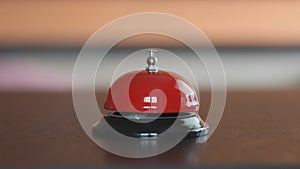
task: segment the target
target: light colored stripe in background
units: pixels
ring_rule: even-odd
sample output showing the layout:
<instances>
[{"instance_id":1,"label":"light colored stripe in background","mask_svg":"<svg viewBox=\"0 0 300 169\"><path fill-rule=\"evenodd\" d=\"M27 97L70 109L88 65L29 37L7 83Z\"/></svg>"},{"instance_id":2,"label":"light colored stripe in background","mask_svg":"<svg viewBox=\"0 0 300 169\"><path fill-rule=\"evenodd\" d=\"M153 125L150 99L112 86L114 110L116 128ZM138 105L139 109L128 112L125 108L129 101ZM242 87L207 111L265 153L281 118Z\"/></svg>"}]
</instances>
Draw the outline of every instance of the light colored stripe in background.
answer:
<instances>
[{"instance_id":1,"label":"light colored stripe in background","mask_svg":"<svg viewBox=\"0 0 300 169\"><path fill-rule=\"evenodd\" d=\"M276 90L300 87L300 50L247 50L227 49L218 51L224 65L228 87L229 90ZM0 91L4 92L15 91L13 92L24 91L70 91L72 83L72 75L74 66L78 51L44 52L14 52L2 53L0 59ZM200 87L204 90L209 89L209 81L205 72L200 66L197 73L200 77ZM141 63L138 62L128 66L128 70L138 68L142 69L146 66L144 60L147 56L141 56ZM119 57L124 57L122 52L118 52L113 57L109 58L109 64L105 66L108 68L114 64ZM181 66L169 59L167 64L172 65L173 63L178 67L177 72L183 72ZM111 77L103 75L99 80L106 83ZM160 67L164 68L164 62L160 62ZM83 89L86 88L83 81ZM161 53L159 57L163 57Z\"/></svg>"}]
</instances>

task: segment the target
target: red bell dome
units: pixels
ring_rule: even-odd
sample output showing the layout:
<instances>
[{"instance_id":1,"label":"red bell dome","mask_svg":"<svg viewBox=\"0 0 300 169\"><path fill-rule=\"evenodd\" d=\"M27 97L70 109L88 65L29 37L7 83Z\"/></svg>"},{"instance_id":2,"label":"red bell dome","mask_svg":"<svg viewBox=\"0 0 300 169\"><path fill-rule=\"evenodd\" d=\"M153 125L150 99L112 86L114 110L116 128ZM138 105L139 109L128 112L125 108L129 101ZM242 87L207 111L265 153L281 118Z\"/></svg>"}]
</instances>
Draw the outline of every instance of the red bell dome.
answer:
<instances>
[{"instance_id":1,"label":"red bell dome","mask_svg":"<svg viewBox=\"0 0 300 169\"><path fill-rule=\"evenodd\" d=\"M177 74L172 72L168 72L160 70L156 67L157 59L154 55L155 50L150 50L150 57L148 57L147 62L148 66L146 70L129 72L123 75L114 82L108 92L107 97L104 104L104 108L110 110L121 112L142 113L169 113L192 112L197 112L199 109L199 102L195 91L190 83L181 76Z\"/></svg>"}]
</instances>

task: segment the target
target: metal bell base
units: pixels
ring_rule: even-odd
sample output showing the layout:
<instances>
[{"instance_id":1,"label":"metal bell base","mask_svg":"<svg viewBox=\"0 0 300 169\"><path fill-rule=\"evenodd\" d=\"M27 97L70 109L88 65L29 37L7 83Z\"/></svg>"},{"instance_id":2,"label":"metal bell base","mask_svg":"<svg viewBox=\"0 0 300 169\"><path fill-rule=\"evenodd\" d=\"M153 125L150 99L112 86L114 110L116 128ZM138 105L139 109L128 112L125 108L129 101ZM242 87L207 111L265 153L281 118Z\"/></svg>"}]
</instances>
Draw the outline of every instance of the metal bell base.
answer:
<instances>
[{"instance_id":1,"label":"metal bell base","mask_svg":"<svg viewBox=\"0 0 300 169\"><path fill-rule=\"evenodd\" d=\"M187 133L186 137L193 138L207 136L209 131L209 127L197 114L193 112L189 113L164 113L160 115L148 113L124 113L115 112L108 114L104 115L100 120L93 125L92 132L93 135L99 137L103 136L107 137L109 134L108 127L112 128L118 132L127 136L138 138L154 138L160 134L166 131L170 133L175 135L181 132Z\"/></svg>"}]
</instances>

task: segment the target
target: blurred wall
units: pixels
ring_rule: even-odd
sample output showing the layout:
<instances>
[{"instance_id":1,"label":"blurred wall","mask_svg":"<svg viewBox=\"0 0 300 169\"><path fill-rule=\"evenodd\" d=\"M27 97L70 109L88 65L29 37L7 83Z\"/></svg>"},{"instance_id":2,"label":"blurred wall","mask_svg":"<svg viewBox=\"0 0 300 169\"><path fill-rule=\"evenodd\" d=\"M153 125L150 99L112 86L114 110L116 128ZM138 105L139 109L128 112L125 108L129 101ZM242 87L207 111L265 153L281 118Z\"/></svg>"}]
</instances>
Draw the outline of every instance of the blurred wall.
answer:
<instances>
[{"instance_id":1,"label":"blurred wall","mask_svg":"<svg viewBox=\"0 0 300 169\"><path fill-rule=\"evenodd\" d=\"M221 47L291 47L296 47L300 46L300 1L292 0L221 0L210 1L208 0L196 1L188 1L170 0L160 1L156 0L150 1L131 1L127 0L109 1L79 1L62 0L58 1L42 0L41 1L33 0L24 1L18 0L5 0L0 2L0 47L39 47L82 46L83 44L90 35L102 26L119 17L130 14L141 12L153 11L170 13L186 19L194 24L204 31L216 46ZM143 43L135 43L134 45L143 45ZM170 42L170 46L175 45Z\"/></svg>"},{"instance_id":2,"label":"blurred wall","mask_svg":"<svg viewBox=\"0 0 300 169\"><path fill-rule=\"evenodd\" d=\"M13 91L71 91L73 70L76 59L83 44L95 31L113 20L126 15L141 12L165 12L184 18L197 26L207 35L216 47L224 65L229 90L275 90L293 88L300 88L300 21L300 1L292 0L200 0L196 1L187 0L183 1L175 0L130 1L126 0L109 1L83 0L29 0L25 1L19 0L1 0L0 6L0 92ZM149 48L148 46L179 47L181 43L167 38L146 35L129 39L119 44L122 47L132 47L137 46ZM203 70L198 70L202 87L209 89L210 85ZM124 57L123 49L110 59L109 67L115 63L114 58L120 58ZM136 63L143 68L146 62L142 61ZM100 79L106 81L111 77L108 76ZM174 63L177 69L179 71L181 67ZM115 31L123 31L122 27ZM188 57L188 53L181 54ZM163 67L167 65L159 65Z\"/></svg>"}]
</instances>

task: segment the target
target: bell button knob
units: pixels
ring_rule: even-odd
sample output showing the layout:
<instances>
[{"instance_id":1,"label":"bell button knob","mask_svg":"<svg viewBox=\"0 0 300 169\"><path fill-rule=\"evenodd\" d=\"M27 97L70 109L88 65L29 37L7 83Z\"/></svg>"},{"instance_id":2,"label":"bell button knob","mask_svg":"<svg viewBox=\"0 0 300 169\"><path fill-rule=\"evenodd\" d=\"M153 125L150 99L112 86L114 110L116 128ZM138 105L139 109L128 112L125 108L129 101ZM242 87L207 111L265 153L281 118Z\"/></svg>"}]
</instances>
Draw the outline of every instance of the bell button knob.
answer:
<instances>
[{"instance_id":1,"label":"bell button knob","mask_svg":"<svg viewBox=\"0 0 300 169\"><path fill-rule=\"evenodd\" d=\"M156 54L157 50L152 49L150 50L149 51L149 57L147 59L147 64L148 66L146 68L147 71L151 73L156 73L158 71L158 67L156 65L158 61L158 59L155 55L155 52Z\"/></svg>"}]
</instances>

